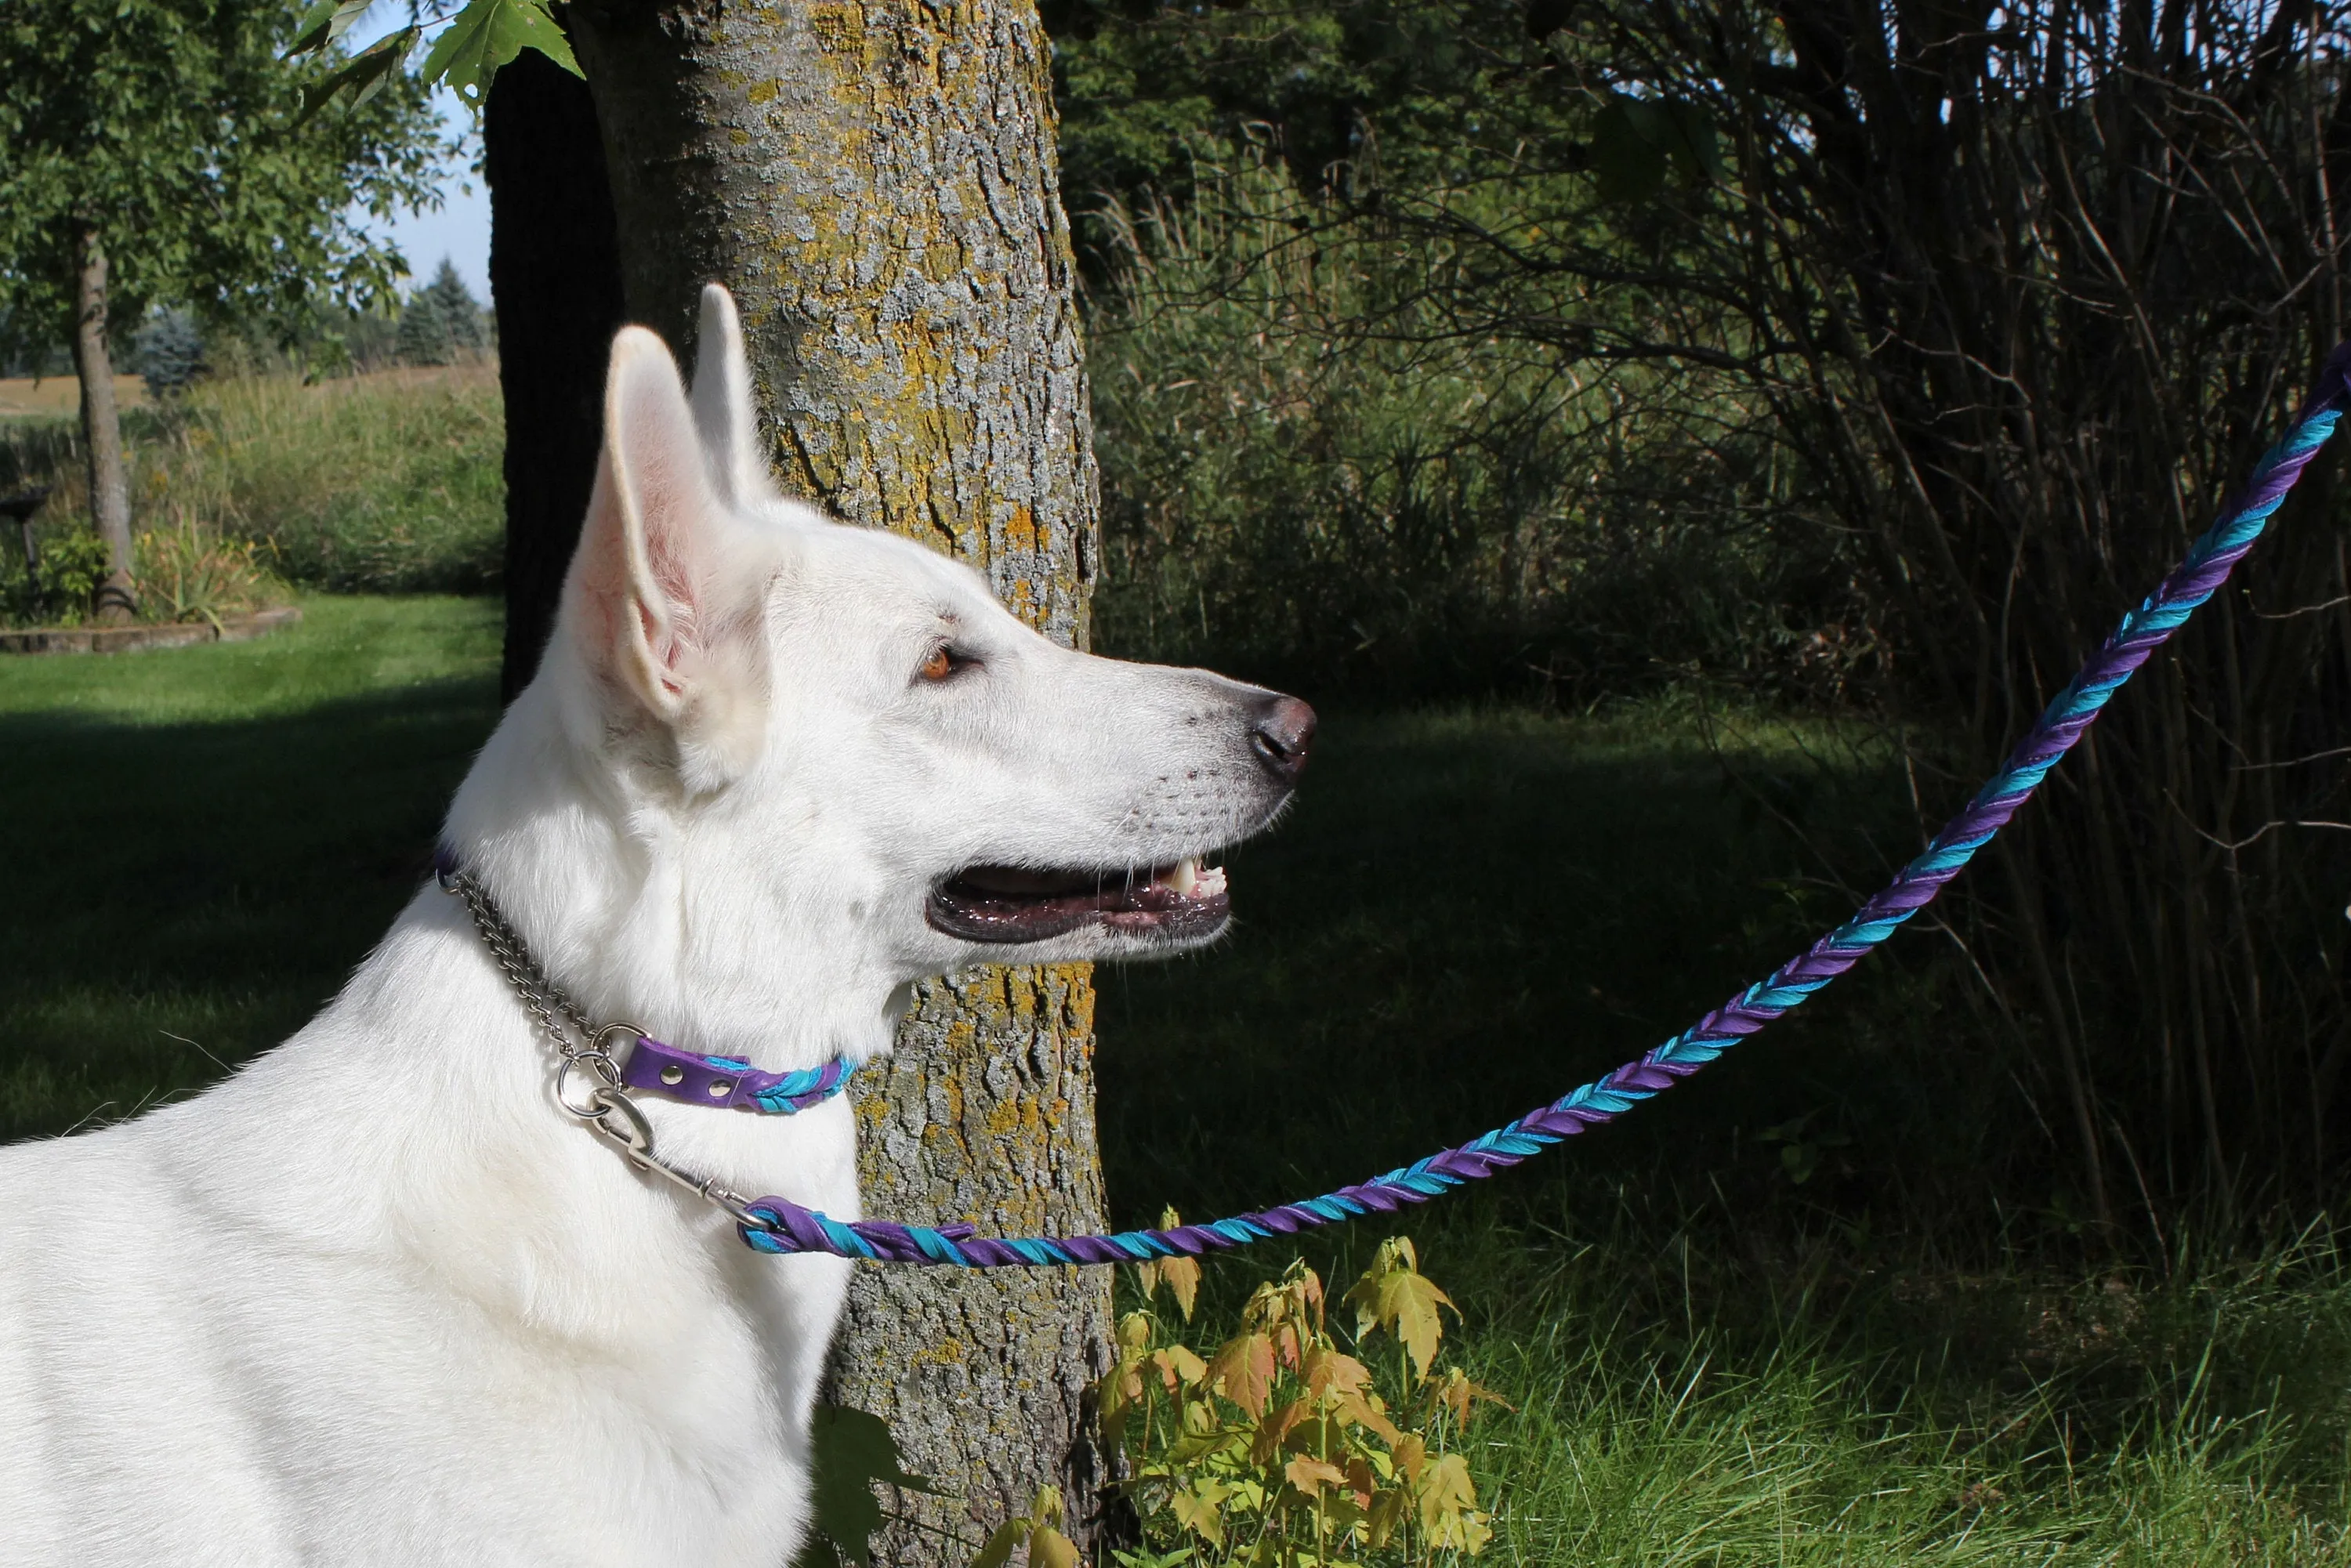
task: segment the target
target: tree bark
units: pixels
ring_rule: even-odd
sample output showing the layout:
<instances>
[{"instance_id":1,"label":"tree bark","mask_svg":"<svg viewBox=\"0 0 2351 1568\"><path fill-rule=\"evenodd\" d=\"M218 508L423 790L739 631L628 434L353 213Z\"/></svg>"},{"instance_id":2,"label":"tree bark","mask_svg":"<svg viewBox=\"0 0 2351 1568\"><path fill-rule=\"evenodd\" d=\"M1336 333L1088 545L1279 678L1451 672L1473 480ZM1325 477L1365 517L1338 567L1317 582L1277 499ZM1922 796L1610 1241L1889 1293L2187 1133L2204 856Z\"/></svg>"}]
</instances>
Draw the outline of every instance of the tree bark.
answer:
<instances>
[{"instance_id":1,"label":"tree bark","mask_svg":"<svg viewBox=\"0 0 2351 1568\"><path fill-rule=\"evenodd\" d=\"M90 502L96 528L109 549L109 576L94 594L93 611L99 622L119 622L131 619L136 609L128 483L108 336L109 264L95 225L84 224L75 231L76 315L73 345L78 378Z\"/></svg>"},{"instance_id":2,"label":"tree bark","mask_svg":"<svg viewBox=\"0 0 2351 1568\"><path fill-rule=\"evenodd\" d=\"M979 569L1012 609L1063 644L1084 645L1098 504L1067 225L1061 206L1047 43L1030 0L982 0L936 8L909 0L832 0L777 7L715 0L661 5L580 0L570 21L593 89L613 183L630 314L684 345L702 282L716 277L736 293L783 482L851 521L904 532ZM986 1527L1026 1508L1040 1485L1061 1486L1085 1538L1103 1475L1082 1406L1085 1388L1107 1364L1108 1271L945 1271L861 1269L838 1358L833 1397L887 1419L916 1471L935 1477L957 1503L904 1499L932 1532L895 1526L875 1559L893 1564L964 1563ZM861 1160L869 1212L1018 1233L1099 1228L1103 1213L1093 1111L1091 973L1071 967L977 970L922 988L884 1084L860 1097Z\"/></svg>"},{"instance_id":3,"label":"tree bark","mask_svg":"<svg viewBox=\"0 0 2351 1568\"><path fill-rule=\"evenodd\" d=\"M612 336L625 318L612 197L590 93L586 84L535 51L525 51L495 76L484 118L484 172L492 197L490 279L497 328L506 436L507 529L503 574L507 610L500 687L508 701L529 682L550 633L563 581L587 509L601 439L603 378Z\"/></svg>"}]
</instances>

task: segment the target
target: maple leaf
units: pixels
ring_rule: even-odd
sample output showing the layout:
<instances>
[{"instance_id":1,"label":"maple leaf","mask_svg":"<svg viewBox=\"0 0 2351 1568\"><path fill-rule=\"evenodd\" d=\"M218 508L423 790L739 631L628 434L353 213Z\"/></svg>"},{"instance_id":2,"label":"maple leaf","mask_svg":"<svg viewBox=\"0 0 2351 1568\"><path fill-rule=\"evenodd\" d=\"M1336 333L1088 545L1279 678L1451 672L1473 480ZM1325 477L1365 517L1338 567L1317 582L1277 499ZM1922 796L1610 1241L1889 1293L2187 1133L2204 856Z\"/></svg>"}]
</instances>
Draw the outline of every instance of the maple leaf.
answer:
<instances>
[{"instance_id":1,"label":"maple leaf","mask_svg":"<svg viewBox=\"0 0 2351 1568\"><path fill-rule=\"evenodd\" d=\"M1474 1405L1480 1403L1490 1403L1511 1408L1501 1396L1470 1381L1459 1367L1452 1367L1432 1393L1435 1405L1450 1412L1458 1428L1467 1428Z\"/></svg>"},{"instance_id":2,"label":"maple leaf","mask_svg":"<svg viewBox=\"0 0 2351 1568\"><path fill-rule=\"evenodd\" d=\"M1048 1487L1039 1490L1028 1516L1008 1521L993 1532L970 1568L1006 1568L1014 1552L1026 1544L1029 1568L1081 1568L1081 1561L1075 1545L1056 1528L1063 1517L1063 1503L1058 1489Z\"/></svg>"},{"instance_id":3,"label":"maple leaf","mask_svg":"<svg viewBox=\"0 0 2351 1568\"><path fill-rule=\"evenodd\" d=\"M1319 1397L1361 1392L1371 1384L1371 1373L1361 1361L1325 1345L1316 1348L1307 1357L1301 1375L1310 1393Z\"/></svg>"},{"instance_id":4,"label":"maple leaf","mask_svg":"<svg viewBox=\"0 0 2351 1568\"><path fill-rule=\"evenodd\" d=\"M1224 1345L1207 1365L1203 1381L1209 1385L1220 1385L1226 1397L1243 1408L1253 1418L1262 1415L1269 1399L1277 1367L1271 1343L1263 1333L1240 1335Z\"/></svg>"},{"instance_id":5,"label":"maple leaf","mask_svg":"<svg viewBox=\"0 0 2351 1568\"><path fill-rule=\"evenodd\" d=\"M1444 1454L1425 1469L1416 1486L1422 1526L1430 1545L1476 1555L1492 1536L1485 1515L1477 1511L1475 1489L1465 1459L1458 1454Z\"/></svg>"},{"instance_id":6,"label":"maple leaf","mask_svg":"<svg viewBox=\"0 0 2351 1568\"><path fill-rule=\"evenodd\" d=\"M1409 1239L1399 1237L1383 1244L1373 1266L1349 1291L1343 1301L1356 1309L1358 1337L1383 1327L1395 1333L1405 1347L1417 1376L1426 1377L1442 1338L1441 1309L1450 1308L1459 1313L1448 1296L1416 1270L1416 1257Z\"/></svg>"},{"instance_id":7,"label":"maple leaf","mask_svg":"<svg viewBox=\"0 0 2351 1568\"><path fill-rule=\"evenodd\" d=\"M1261 1466L1270 1464L1281 1448L1283 1437L1312 1411L1311 1401L1300 1398L1269 1413L1259 1425L1251 1444L1251 1461Z\"/></svg>"},{"instance_id":8,"label":"maple leaf","mask_svg":"<svg viewBox=\"0 0 2351 1568\"><path fill-rule=\"evenodd\" d=\"M1426 1454L1425 1439L1418 1433L1405 1433L1391 1448L1397 1467L1410 1483L1417 1483L1425 1466Z\"/></svg>"},{"instance_id":9,"label":"maple leaf","mask_svg":"<svg viewBox=\"0 0 2351 1568\"><path fill-rule=\"evenodd\" d=\"M1333 1407L1343 1418L1370 1430L1393 1446L1402 1438L1401 1431L1374 1404L1360 1394L1350 1393L1339 1396Z\"/></svg>"},{"instance_id":10,"label":"maple leaf","mask_svg":"<svg viewBox=\"0 0 2351 1568\"><path fill-rule=\"evenodd\" d=\"M1175 1494L1171 1501L1171 1510L1179 1523L1216 1546L1224 1545L1222 1505L1233 1490L1210 1479L1195 1482L1191 1488Z\"/></svg>"},{"instance_id":11,"label":"maple leaf","mask_svg":"<svg viewBox=\"0 0 2351 1568\"><path fill-rule=\"evenodd\" d=\"M1174 1255L1136 1265L1145 1300L1150 1298L1159 1284L1166 1285L1186 1323L1192 1318L1203 1267L1196 1257ZM1176 1210L1170 1206L1163 1210L1160 1229L1176 1230L1182 1223Z\"/></svg>"},{"instance_id":12,"label":"maple leaf","mask_svg":"<svg viewBox=\"0 0 2351 1568\"><path fill-rule=\"evenodd\" d=\"M1324 1486L1344 1486L1348 1482L1345 1472L1329 1462L1306 1455L1298 1455L1290 1459L1284 1467L1284 1474L1293 1487L1311 1498Z\"/></svg>"},{"instance_id":13,"label":"maple leaf","mask_svg":"<svg viewBox=\"0 0 2351 1568\"><path fill-rule=\"evenodd\" d=\"M1171 1395L1177 1393L1184 1387L1198 1385L1207 1370L1207 1364L1187 1347L1178 1344L1154 1353L1150 1359L1151 1364L1160 1372L1164 1385Z\"/></svg>"},{"instance_id":14,"label":"maple leaf","mask_svg":"<svg viewBox=\"0 0 2351 1568\"><path fill-rule=\"evenodd\" d=\"M1081 1568L1081 1560L1075 1544L1057 1530L1048 1526L1038 1526L1029 1533L1028 1563L1030 1568Z\"/></svg>"}]
</instances>

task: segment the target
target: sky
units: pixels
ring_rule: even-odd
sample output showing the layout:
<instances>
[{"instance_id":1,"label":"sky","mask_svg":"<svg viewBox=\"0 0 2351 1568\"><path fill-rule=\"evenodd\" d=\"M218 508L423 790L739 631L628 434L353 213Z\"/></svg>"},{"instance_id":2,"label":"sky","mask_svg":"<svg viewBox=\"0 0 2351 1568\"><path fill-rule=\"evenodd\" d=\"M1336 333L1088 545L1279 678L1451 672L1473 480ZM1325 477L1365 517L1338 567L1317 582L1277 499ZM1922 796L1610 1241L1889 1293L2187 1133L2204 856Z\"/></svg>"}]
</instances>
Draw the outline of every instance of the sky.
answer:
<instances>
[{"instance_id":1,"label":"sky","mask_svg":"<svg viewBox=\"0 0 2351 1568\"><path fill-rule=\"evenodd\" d=\"M459 156L445 165L438 210L398 213L388 224L354 212L357 226L399 246L412 273L411 287L430 280L445 255L478 301L488 306L489 199L486 184L472 167L480 155L479 137L471 113L455 93L444 88L433 98L446 133L463 139ZM380 3L345 36L345 44L353 54L409 20L405 5ZM437 36L438 26L425 29L426 40ZM411 57L412 65L422 61L422 49Z\"/></svg>"},{"instance_id":2,"label":"sky","mask_svg":"<svg viewBox=\"0 0 2351 1568\"><path fill-rule=\"evenodd\" d=\"M442 207L437 211L400 214L388 225L355 214L367 232L395 243L402 252L416 285L429 280L445 254L477 300L488 305L489 198L486 184L471 166L478 157L479 144L472 126L472 114L454 93L443 89L434 99L448 131L464 135L465 144L459 157L444 167Z\"/></svg>"}]
</instances>

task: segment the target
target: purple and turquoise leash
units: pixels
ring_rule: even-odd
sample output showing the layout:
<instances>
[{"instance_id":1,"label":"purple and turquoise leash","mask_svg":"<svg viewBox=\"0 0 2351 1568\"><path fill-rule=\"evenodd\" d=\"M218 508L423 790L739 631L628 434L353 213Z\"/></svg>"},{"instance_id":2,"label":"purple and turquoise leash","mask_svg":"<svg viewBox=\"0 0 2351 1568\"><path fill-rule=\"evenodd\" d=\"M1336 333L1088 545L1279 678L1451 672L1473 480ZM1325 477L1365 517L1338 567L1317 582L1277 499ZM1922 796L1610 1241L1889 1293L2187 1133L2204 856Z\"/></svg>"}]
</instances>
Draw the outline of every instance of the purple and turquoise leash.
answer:
<instances>
[{"instance_id":1,"label":"purple and turquoise leash","mask_svg":"<svg viewBox=\"0 0 2351 1568\"><path fill-rule=\"evenodd\" d=\"M881 1220L844 1222L772 1196L752 1201L744 1210L761 1223L739 1227L749 1246L768 1253L820 1252L885 1262L981 1268L1113 1263L1224 1249L1426 1201L1465 1183L1490 1176L1587 1128L1612 1120L1688 1076L1819 992L1929 904L2016 813L2058 761L2081 739L2116 690L2221 586L2335 427L2351 394L2351 342L2335 350L2288 435L2261 459L2248 486L2149 597L2132 612L2047 708L1997 774L1877 895L1801 955L1670 1040L1500 1129L1397 1170L1326 1195L1205 1224L1113 1234L999 1239L978 1237L968 1223L933 1228Z\"/></svg>"}]
</instances>

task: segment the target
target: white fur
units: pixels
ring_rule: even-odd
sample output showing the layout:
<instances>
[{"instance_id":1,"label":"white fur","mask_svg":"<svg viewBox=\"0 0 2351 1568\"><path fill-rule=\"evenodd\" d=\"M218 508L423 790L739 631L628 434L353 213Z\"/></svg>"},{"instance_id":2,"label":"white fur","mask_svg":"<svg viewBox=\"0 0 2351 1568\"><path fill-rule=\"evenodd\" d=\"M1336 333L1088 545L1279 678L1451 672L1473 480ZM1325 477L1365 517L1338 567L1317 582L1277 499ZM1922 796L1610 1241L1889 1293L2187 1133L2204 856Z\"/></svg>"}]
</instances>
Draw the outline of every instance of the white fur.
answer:
<instances>
[{"instance_id":1,"label":"white fur","mask_svg":"<svg viewBox=\"0 0 2351 1568\"><path fill-rule=\"evenodd\" d=\"M426 885L332 1004L291 1040L204 1095L100 1133L0 1150L0 1563L784 1564L804 1529L808 1412L849 1273L838 1260L754 1255L719 1214L641 1176L552 1104L550 1060L454 899ZM1053 647L998 607L976 574L900 538L840 526L774 496L759 456L733 306L715 288L705 298L703 371L689 406L666 349L637 329L615 341L598 489L542 672L499 724L453 804L446 838L590 1014L777 1071L885 1051L911 981L971 962L1117 957L1155 945L1095 928L1019 947L982 949L932 930L923 903L939 879L972 863L1145 867L1222 845L1264 823L1287 792L1251 756L1249 722L1269 695L1206 674L1120 664ZM852 1115L842 1099L789 1118L645 1103L663 1153L746 1193L778 1193L844 1218L857 1215ZM943 683L915 674L942 641L975 663Z\"/></svg>"}]
</instances>

